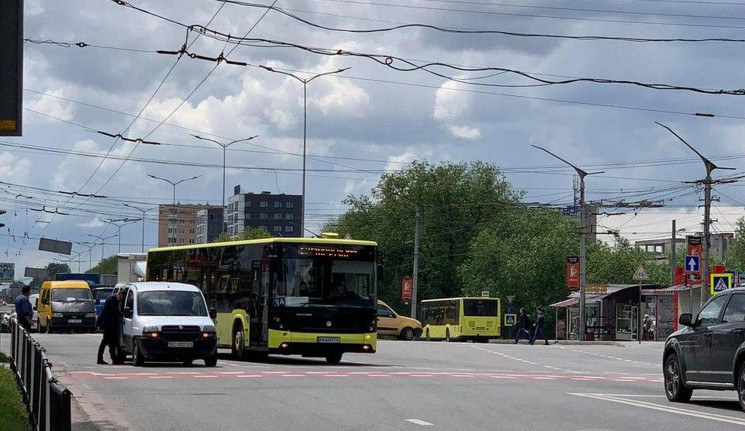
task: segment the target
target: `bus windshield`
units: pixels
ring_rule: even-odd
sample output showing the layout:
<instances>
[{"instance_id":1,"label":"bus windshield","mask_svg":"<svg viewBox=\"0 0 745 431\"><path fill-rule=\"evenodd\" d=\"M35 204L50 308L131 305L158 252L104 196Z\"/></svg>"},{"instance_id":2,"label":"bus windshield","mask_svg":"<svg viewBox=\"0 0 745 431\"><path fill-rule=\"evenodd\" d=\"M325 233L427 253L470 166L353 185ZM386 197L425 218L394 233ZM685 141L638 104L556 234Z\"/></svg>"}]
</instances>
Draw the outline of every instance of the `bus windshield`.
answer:
<instances>
[{"instance_id":1,"label":"bus windshield","mask_svg":"<svg viewBox=\"0 0 745 431\"><path fill-rule=\"evenodd\" d=\"M285 244L282 249L281 260L281 268L275 275L273 282L273 305L286 307L319 305L324 306L354 306L375 308L375 295L374 282L375 272L374 249L366 246L337 245L328 246Z\"/></svg>"}]
</instances>

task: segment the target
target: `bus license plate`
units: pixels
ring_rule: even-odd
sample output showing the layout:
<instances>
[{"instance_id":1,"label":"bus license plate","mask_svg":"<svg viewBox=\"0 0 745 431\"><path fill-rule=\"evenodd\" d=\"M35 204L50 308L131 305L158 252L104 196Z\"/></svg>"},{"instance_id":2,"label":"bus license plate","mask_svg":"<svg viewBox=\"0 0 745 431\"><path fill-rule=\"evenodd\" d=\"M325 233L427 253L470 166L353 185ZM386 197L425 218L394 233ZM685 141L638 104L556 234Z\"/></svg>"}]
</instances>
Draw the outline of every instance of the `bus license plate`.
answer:
<instances>
[{"instance_id":1,"label":"bus license plate","mask_svg":"<svg viewBox=\"0 0 745 431\"><path fill-rule=\"evenodd\" d=\"M318 343L340 343L340 337L318 337L317 340Z\"/></svg>"},{"instance_id":2,"label":"bus license plate","mask_svg":"<svg viewBox=\"0 0 745 431\"><path fill-rule=\"evenodd\" d=\"M68 323L73 324L78 324L82 323L82 320L80 319L68 319Z\"/></svg>"},{"instance_id":3,"label":"bus license plate","mask_svg":"<svg viewBox=\"0 0 745 431\"><path fill-rule=\"evenodd\" d=\"M189 348L193 347L193 342L186 342L170 341L172 342L168 342L168 347L181 348Z\"/></svg>"}]
</instances>

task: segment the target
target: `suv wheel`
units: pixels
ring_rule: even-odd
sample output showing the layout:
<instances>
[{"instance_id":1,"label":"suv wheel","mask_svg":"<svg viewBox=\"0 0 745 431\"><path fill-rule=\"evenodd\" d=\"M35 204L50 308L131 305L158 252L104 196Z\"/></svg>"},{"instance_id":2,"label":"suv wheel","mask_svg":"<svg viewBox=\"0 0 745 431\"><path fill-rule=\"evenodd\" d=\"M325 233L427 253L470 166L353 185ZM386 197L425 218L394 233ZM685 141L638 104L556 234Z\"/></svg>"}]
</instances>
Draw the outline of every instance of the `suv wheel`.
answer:
<instances>
[{"instance_id":1,"label":"suv wheel","mask_svg":"<svg viewBox=\"0 0 745 431\"><path fill-rule=\"evenodd\" d=\"M677 355L673 353L669 356L665 362L664 371L664 378L665 392L668 399L673 402L688 402L690 399L692 394L692 390L685 387L683 383L682 372ZM740 376L743 377L743 372L741 371ZM740 397L742 405L742 398Z\"/></svg>"},{"instance_id":2,"label":"suv wheel","mask_svg":"<svg viewBox=\"0 0 745 431\"><path fill-rule=\"evenodd\" d=\"M745 363L743 363L740 368L738 375L738 381L737 385L739 404L740 402L741 409L745 410Z\"/></svg>"}]
</instances>

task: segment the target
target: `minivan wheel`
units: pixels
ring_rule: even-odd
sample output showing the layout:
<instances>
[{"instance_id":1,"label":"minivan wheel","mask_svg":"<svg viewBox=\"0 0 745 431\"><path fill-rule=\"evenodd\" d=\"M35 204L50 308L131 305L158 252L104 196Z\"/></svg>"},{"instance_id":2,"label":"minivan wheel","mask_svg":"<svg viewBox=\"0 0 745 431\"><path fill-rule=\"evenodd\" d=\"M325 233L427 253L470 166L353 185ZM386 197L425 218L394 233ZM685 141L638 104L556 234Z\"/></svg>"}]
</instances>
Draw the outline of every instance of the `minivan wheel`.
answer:
<instances>
[{"instance_id":1,"label":"minivan wheel","mask_svg":"<svg viewBox=\"0 0 745 431\"><path fill-rule=\"evenodd\" d=\"M135 340L133 341L132 362L133 366L137 366L138 367L144 365L144 359L141 352L137 341Z\"/></svg>"},{"instance_id":2,"label":"minivan wheel","mask_svg":"<svg viewBox=\"0 0 745 431\"><path fill-rule=\"evenodd\" d=\"M234 328L233 335L232 340L233 340L231 348L233 357L237 359L243 359L245 356L245 339L243 329L241 324L239 324Z\"/></svg>"},{"instance_id":3,"label":"minivan wheel","mask_svg":"<svg viewBox=\"0 0 745 431\"><path fill-rule=\"evenodd\" d=\"M400 339L410 341L414 339L414 330L408 327L403 329L400 335Z\"/></svg>"},{"instance_id":4,"label":"minivan wheel","mask_svg":"<svg viewBox=\"0 0 745 431\"><path fill-rule=\"evenodd\" d=\"M665 362L664 371L664 382L666 395L669 401L676 402L688 402L692 395L692 390L685 387L683 383L682 372L677 355L673 353L669 356ZM743 374L741 370L740 376L742 380ZM742 397L741 402L742 405Z\"/></svg>"},{"instance_id":5,"label":"minivan wheel","mask_svg":"<svg viewBox=\"0 0 745 431\"><path fill-rule=\"evenodd\" d=\"M205 366L208 367L215 367L217 363L217 350L213 355L208 357L204 359Z\"/></svg>"}]
</instances>

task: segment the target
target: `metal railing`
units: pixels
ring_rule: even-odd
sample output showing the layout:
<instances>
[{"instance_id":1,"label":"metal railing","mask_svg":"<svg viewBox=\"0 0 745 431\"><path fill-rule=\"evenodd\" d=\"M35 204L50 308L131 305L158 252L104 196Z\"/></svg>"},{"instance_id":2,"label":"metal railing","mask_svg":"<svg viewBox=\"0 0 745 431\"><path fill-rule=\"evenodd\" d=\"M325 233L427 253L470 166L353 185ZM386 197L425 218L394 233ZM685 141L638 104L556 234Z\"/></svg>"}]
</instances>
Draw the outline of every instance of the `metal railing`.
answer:
<instances>
[{"instance_id":1,"label":"metal railing","mask_svg":"<svg viewBox=\"0 0 745 431\"><path fill-rule=\"evenodd\" d=\"M39 431L71 431L71 401L72 393L58 382L52 375L52 364L48 361L44 348L20 325L16 321L11 319L10 323L11 337L11 368L15 373L29 414L29 418L33 429Z\"/></svg>"}]
</instances>

